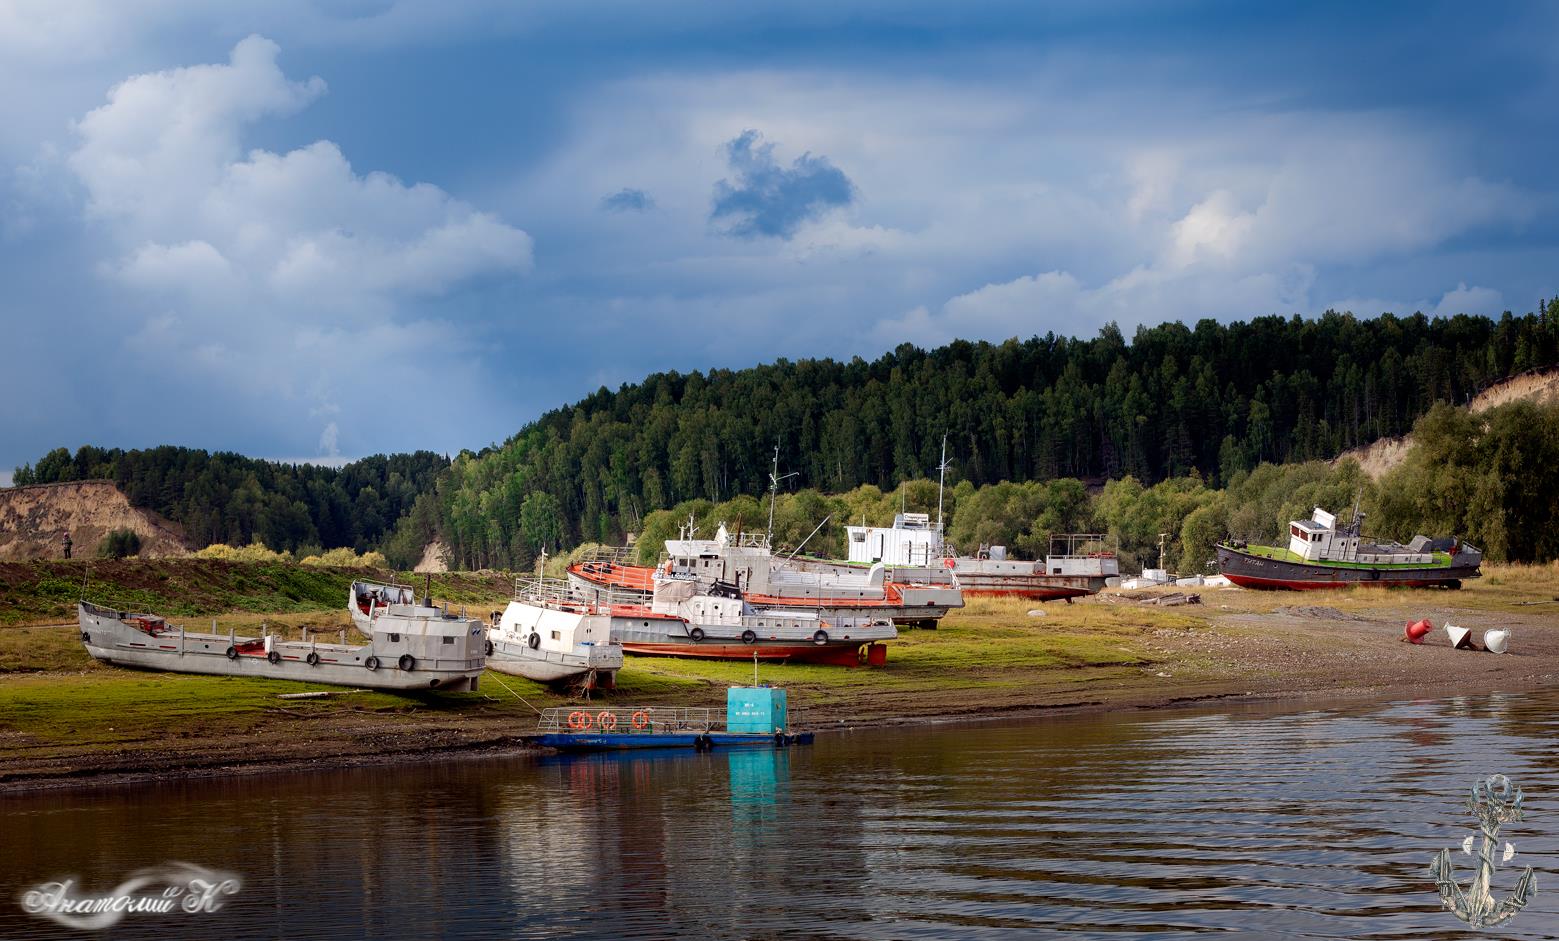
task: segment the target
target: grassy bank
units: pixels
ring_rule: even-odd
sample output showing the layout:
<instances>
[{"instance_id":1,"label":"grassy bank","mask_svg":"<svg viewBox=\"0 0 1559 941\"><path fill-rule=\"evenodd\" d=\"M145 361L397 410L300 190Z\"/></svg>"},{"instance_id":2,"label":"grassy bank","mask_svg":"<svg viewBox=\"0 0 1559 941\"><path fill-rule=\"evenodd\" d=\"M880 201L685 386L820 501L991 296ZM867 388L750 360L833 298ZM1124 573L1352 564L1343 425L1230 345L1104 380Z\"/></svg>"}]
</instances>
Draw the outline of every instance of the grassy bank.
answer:
<instances>
[{"instance_id":1,"label":"grassy bank","mask_svg":"<svg viewBox=\"0 0 1559 941\"><path fill-rule=\"evenodd\" d=\"M1046 707L1152 705L1237 694L1288 696L1445 683L1483 691L1559 672L1559 604L1542 604L1559 592L1559 567L1495 567L1462 592L1391 590L1285 593L1207 590L1199 606L1159 608L1110 594L1070 605L976 599L933 631L904 631L881 669L764 664L758 678L790 690L794 720L815 728L898 719L1003 714ZM121 774L196 773L503 747L534 725L535 709L574 701L537 684L488 671L478 693L395 695L280 681L139 672L100 665L85 655L72 624L14 624L0 628L0 786ZM93 578L141 600L132 605L241 632L347 629L344 593L355 572L262 564L235 573L233 562L94 564ZM616 704L722 705L727 684L752 682L751 663L630 657L610 698ZM1437 635L1423 648L1397 643L1403 622L1422 616L1472 627L1515 627L1514 651L1506 657L1452 651ZM462 574L435 579L435 594L484 610L508 597L506 576ZM5 582L11 611L34 611L33 622L68 616L56 587L28 596L26 585L55 586L68 572L27 573L33 583ZM281 700L277 694L314 689L340 693L324 699ZM204 593L173 596L194 584Z\"/></svg>"},{"instance_id":2,"label":"grassy bank","mask_svg":"<svg viewBox=\"0 0 1559 941\"><path fill-rule=\"evenodd\" d=\"M355 579L388 581L393 577L422 586L425 577L384 571L308 566L291 563L254 563L190 558L163 560L85 560L0 563L0 626L75 620L75 602L83 597L109 606L181 617L240 612L272 614L343 610L349 585ZM512 593L512 578L504 573L457 573L431 576L435 597L458 604L486 604L506 600Z\"/></svg>"}]
</instances>

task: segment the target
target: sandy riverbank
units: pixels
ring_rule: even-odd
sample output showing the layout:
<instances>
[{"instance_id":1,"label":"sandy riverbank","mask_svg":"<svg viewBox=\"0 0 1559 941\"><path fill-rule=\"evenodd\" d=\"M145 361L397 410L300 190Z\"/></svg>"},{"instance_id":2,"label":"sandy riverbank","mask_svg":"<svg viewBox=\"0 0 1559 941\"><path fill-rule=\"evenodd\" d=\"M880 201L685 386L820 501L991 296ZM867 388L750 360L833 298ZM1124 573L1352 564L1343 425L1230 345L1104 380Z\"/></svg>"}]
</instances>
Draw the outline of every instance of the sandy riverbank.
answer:
<instances>
[{"instance_id":1,"label":"sandy riverbank","mask_svg":"<svg viewBox=\"0 0 1559 941\"><path fill-rule=\"evenodd\" d=\"M1148 607L1115 595L1043 607L1044 616L1029 616L1032 603L975 601L934 631L907 631L892 647L888 668L851 670L816 666L764 666L759 679L789 688L794 723L815 729L1054 712L1272 700L1384 699L1530 688L1559 679L1559 603L1547 604L1559 589L1559 568L1496 568L1461 592L1372 590L1297 594L1204 589L1201 606ZM409 696L364 692L313 700L281 700L276 694L317 687L273 681L157 674L117 669L92 662L81 649L72 624L0 628L0 791L320 767L435 760L523 752L517 737L532 727L536 709L574 701L524 680L489 673L476 694ZM630 657L612 703L722 706L726 685L752 681L751 664ZM1403 623L1421 616L1481 630L1498 625L1513 628L1512 652L1502 655L1452 650L1442 630L1421 647L1398 642ZM251 630L262 617L274 628L342 625L345 612L319 612L218 617L220 622Z\"/></svg>"}]
</instances>

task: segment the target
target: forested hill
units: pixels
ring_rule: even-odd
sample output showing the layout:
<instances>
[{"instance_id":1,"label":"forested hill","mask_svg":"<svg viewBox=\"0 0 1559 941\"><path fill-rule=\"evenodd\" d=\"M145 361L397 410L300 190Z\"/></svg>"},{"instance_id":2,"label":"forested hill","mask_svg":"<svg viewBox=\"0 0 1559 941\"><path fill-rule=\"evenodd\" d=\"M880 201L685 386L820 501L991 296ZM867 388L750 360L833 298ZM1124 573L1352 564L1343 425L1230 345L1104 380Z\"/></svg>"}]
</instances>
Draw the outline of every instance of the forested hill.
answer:
<instances>
[{"instance_id":1,"label":"forested hill","mask_svg":"<svg viewBox=\"0 0 1559 941\"><path fill-rule=\"evenodd\" d=\"M177 520L196 543L262 541L274 549L383 548L392 561L408 566L434 538L446 543L459 567L527 567L538 549L619 541L654 511L692 500L720 501L765 492L775 445L787 488L842 493L866 483L889 490L900 480L933 476L945 432L952 465L949 479L979 486L1003 481L1134 478L1146 484L1194 473L1213 486L1259 464L1325 458L1381 437L1404 434L1436 402L1462 403L1494 381L1559 362L1559 298L1523 316L1439 318L1326 314L1316 319L1269 317L1225 325L1209 320L1139 328L1129 342L1113 325L1089 339L1047 336L995 344L959 341L927 352L906 344L874 361L784 360L750 369L658 374L546 414L500 446L449 461L430 452L364 459L341 469L282 464L179 448L56 451L17 471L17 483L104 478L116 481L133 503Z\"/></svg>"},{"instance_id":2,"label":"forested hill","mask_svg":"<svg viewBox=\"0 0 1559 941\"><path fill-rule=\"evenodd\" d=\"M107 449L85 446L73 454L60 447L36 462L16 469L15 484L104 479L114 481L133 506L151 510L180 523L196 548L215 543L246 545L256 540L278 550L310 552L348 545L362 552L381 544L420 493L431 492L439 475L449 467L449 459L431 452L369 457L338 468L257 460L236 454L166 446L143 450Z\"/></svg>"},{"instance_id":3,"label":"forested hill","mask_svg":"<svg viewBox=\"0 0 1559 941\"><path fill-rule=\"evenodd\" d=\"M980 485L1005 480L1135 477L1147 483L1195 471L1212 483L1259 464L1327 457L1379 437L1402 434L1437 401L1460 403L1502 377L1559 362L1559 298L1524 316L1431 318L1421 315L1367 319L1330 312L1317 319L1268 317L1227 325L1208 320L1140 328L1130 342L1112 325L1090 340L1049 335L998 344L958 342L927 352L906 344L874 361L788 360L744 370L657 374L544 415L500 447L458 459L436 494L424 497L397 537L403 554L424 540L440 536L463 566L523 566L539 547L619 540L651 511L692 499L718 500L766 491L773 446L779 445L781 473L798 472L788 486L842 492L864 483L884 487L933 472L945 431L956 478Z\"/></svg>"}]
</instances>

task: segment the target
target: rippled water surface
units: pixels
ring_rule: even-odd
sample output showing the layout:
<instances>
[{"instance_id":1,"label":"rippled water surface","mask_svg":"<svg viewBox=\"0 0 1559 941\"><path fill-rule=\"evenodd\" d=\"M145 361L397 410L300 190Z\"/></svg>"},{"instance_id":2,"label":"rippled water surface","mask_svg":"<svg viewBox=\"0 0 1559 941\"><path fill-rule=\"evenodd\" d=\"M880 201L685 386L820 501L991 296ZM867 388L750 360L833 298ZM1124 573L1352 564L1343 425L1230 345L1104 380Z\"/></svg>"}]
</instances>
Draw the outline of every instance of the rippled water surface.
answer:
<instances>
[{"instance_id":1,"label":"rippled water surface","mask_svg":"<svg viewBox=\"0 0 1559 941\"><path fill-rule=\"evenodd\" d=\"M1527 819L1505 829L1520 855L1496 875L1496 894L1508 893L1520 865L1537 868L1537 897L1498 937L1559 937L1558 693L1429 701L1320 711L1140 714L821 736L816 746L778 751L527 759L263 777L1 798L0 939L82 937L20 911L25 887L72 875L88 891L105 891L138 868L180 859L240 874L244 890L215 915L129 916L111 935L136 938L581 937L855 938L1176 937L1231 931L1274 937L1361 938L1476 937L1440 909L1427 865L1441 847L1452 847L1465 879L1472 859L1459 851L1474 822L1460 805L1470 784L1488 772L1506 772L1527 791Z\"/></svg>"}]
</instances>

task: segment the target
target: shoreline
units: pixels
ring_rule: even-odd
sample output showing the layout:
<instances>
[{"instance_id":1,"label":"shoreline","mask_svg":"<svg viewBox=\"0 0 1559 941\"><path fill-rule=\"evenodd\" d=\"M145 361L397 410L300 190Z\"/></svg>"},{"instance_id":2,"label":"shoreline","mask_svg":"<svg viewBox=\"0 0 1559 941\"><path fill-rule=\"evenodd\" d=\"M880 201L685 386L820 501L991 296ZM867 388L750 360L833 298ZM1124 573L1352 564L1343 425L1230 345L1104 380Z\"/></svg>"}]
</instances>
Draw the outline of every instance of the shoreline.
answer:
<instances>
[{"instance_id":1,"label":"shoreline","mask_svg":"<svg viewBox=\"0 0 1559 941\"><path fill-rule=\"evenodd\" d=\"M1387 685L1316 687L1288 691L1223 689L1184 695L1171 690L1158 697L1125 697L1115 702L1097 699L995 710L978 705L967 712L941 716L900 716L859 723L802 728L822 736L872 730L1064 719L1113 714L1149 714L1185 710L1226 711L1246 707L1277 711L1353 706L1373 699L1377 704L1460 695L1514 694L1532 691L1559 680L1559 671L1513 676L1506 686L1468 691L1455 682L1401 682ZM263 760L182 765L155 769L85 768L64 774L0 784L0 798L73 790L133 787L156 783L190 782L256 776L426 765L435 762L458 762L536 758L559 754L556 750L526 743L516 735L454 744L436 744L377 755L349 755L331 751L279 761Z\"/></svg>"},{"instance_id":2,"label":"shoreline","mask_svg":"<svg viewBox=\"0 0 1559 941\"><path fill-rule=\"evenodd\" d=\"M1200 606L1169 607L1137 603L1141 593L1116 593L1035 609L1031 602L975 601L934 630L905 630L893 644L887 668L765 666L759 679L789 690L792 726L820 733L1186 709L1297 708L1534 689L1559 680L1559 605L1548 606L1559 569L1544 567L1496 576L1460 592L1369 589L1305 594L1204 589ZM82 651L73 623L0 628L0 796L229 777L546 755L518 738L534 726L535 708L579 702L519 678L487 676L478 693L399 695L361 691L308 700L280 700L277 695L318 685L128 670L95 663ZM743 662L631 657L610 700L619 705L723 706L725 686L752 683L753 667ZM1502 655L1451 649L1442 627L1446 624L1513 630L1511 651ZM234 614L226 618L286 629L346 616L343 610L295 615ZM1428 615L1437 628L1422 647L1399 642L1403 623Z\"/></svg>"}]
</instances>

